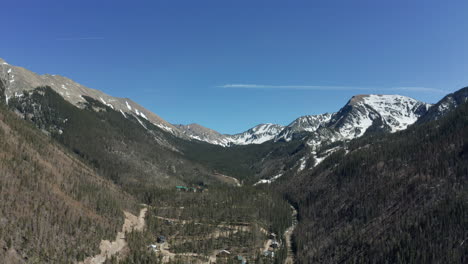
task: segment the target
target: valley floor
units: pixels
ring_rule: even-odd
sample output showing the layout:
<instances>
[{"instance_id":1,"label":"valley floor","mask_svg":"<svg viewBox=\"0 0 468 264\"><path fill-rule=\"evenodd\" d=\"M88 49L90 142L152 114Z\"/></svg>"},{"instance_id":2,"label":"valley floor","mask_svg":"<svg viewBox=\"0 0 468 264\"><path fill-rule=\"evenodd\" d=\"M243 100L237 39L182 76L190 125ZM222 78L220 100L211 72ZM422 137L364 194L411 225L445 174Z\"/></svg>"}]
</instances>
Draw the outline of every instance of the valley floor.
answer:
<instances>
[{"instance_id":1,"label":"valley floor","mask_svg":"<svg viewBox=\"0 0 468 264\"><path fill-rule=\"evenodd\" d=\"M148 262L165 263L241 263L245 261L251 263L292 263L291 236L295 226L296 220L292 220L296 214L295 210L291 214L291 207L280 197L276 197L267 192L249 187L221 187L220 189L214 188L205 193L183 192L174 190L157 192L157 198L147 206L145 229L133 229L140 232L132 232L127 235L127 240L129 251L125 259L111 258L106 263L143 263ZM101 256L105 255L105 251L101 250ZM87 262L91 263L103 263L101 262Z\"/></svg>"}]
</instances>

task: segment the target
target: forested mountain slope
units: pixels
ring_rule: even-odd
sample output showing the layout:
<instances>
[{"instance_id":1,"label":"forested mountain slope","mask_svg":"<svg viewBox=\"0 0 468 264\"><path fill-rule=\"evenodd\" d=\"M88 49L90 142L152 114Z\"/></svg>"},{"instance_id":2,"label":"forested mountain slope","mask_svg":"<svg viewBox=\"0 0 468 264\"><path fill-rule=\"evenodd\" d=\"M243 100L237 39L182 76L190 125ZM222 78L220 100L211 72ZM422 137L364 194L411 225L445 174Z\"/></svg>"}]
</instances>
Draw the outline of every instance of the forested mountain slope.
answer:
<instances>
[{"instance_id":1,"label":"forested mountain slope","mask_svg":"<svg viewBox=\"0 0 468 264\"><path fill-rule=\"evenodd\" d=\"M81 157L103 175L137 196L144 195L144 191L156 187L168 186L172 187L179 184L193 184L200 181L211 183L216 181L212 170L187 159L174 143L176 140L182 140L142 118L125 115L117 111L97 100L87 97L82 109L76 107L63 99L59 94L47 87L43 87L25 93L20 97L11 98L8 106L24 118L30 120L39 128L45 131L69 149Z\"/></svg>"},{"instance_id":2,"label":"forested mountain slope","mask_svg":"<svg viewBox=\"0 0 468 264\"><path fill-rule=\"evenodd\" d=\"M299 224L294 234L298 263L466 263L468 259L467 237L468 231L468 103L464 103L436 121L432 121L413 126L406 130L392 134L371 135L350 142L346 150L337 151L315 168L309 167L278 186L299 209Z\"/></svg>"},{"instance_id":3,"label":"forested mountain slope","mask_svg":"<svg viewBox=\"0 0 468 264\"><path fill-rule=\"evenodd\" d=\"M123 220L123 210L137 211L137 204L133 198L109 181L102 178L80 160L57 144L30 124L6 109L4 105L0 105L0 263L71 263L96 253L101 239L114 237L117 230L121 228Z\"/></svg>"},{"instance_id":4,"label":"forested mountain slope","mask_svg":"<svg viewBox=\"0 0 468 264\"><path fill-rule=\"evenodd\" d=\"M19 97L10 98L9 107L23 118L31 121L39 128L46 132L98 170L100 174L109 178L137 196L143 196L146 191L156 187L171 187L182 184L196 184L202 181L209 184L220 182L214 174L222 174L252 183L262 177L268 177L290 166L291 154L306 148L301 141L279 142L271 142L241 146L235 146L228 148L199 141L190 141L173 135L142 118L122 114L99 101L86 96L83 108L78 108L63 99L58 93L47 87L42 87L29 92L25 92Z\"/></svg>"}]
</instances>

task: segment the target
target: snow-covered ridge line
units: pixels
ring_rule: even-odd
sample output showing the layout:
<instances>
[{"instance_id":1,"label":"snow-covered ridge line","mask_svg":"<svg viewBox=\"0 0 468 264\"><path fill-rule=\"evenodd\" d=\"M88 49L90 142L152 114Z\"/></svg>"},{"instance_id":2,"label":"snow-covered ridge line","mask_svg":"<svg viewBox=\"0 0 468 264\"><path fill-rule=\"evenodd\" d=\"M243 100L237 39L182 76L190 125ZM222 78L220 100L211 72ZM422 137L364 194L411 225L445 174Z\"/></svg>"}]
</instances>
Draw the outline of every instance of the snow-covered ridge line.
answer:
<instances>
[{"instance_id":1,"label":"snow-covered ridge line","mask_svg":"<svg viewBox=\"0 0 468 264\"><path fill-rule=\"evenodd\" d=\"M428 110L431 105L421 102L411 98L399 95L359 95L355 96L339 111L335 113L328 113L317 115L302 116L298 118L285 127L273 124L261 124L242 133L234 135L223 135L213 130L194 124L191 127L198 126L195 130L189 126L179 126L179 128L191 138L213 144L224 146L255 144L260 144L270 140L279 141L290 141L294 139L301 139L309 135L313 136L307 141L309 145L317 146L324 142L333 142L341 140L349 140L363 136L370 127L381 126L375 128L383 131L394 132L405 129L410 125L414 123Z\"/></svg>"},{"instance_id":2,"label":"snow-covered ridge line","mask_svg":"<svg viewBox=\"0 0 468 264\"><path fill-rule=\"evenodd\" d=\"M191 124L187 125L175 125L179 129L189 137L200 141L204 141L211 144L221 145L226 147L234 145L260 144L273 139L284 127L279 125L273 124L261 124L254 127L242 133L232 135L222 134L218 132L208 128L202 126L197 124Z\"/></svg>"}]
</instances>

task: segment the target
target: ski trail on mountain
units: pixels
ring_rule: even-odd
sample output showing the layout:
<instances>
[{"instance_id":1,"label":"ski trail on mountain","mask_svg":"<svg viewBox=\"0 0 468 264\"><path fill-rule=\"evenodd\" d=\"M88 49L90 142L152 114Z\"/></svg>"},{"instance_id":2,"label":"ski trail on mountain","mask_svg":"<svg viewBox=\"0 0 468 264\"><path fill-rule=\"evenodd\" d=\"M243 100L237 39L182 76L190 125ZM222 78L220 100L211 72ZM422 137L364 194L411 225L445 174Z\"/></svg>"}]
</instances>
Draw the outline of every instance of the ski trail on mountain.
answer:
<instances>
[{"instance_id":1,"label":"ski trail on mountain","mask_svg":"<svg viewBox=\"0 0 468 264\"><path fill-rule=\"evenodd\" d=\"M106 259L110 259L111 257L120 253L127 245L125 238L125 234L134 231L140 231L144 229L145 223L145 218L147 210L146 207L141 210L139 216L136 216L128 212L124 211L125 217L124 223L122 227L122 231L117 233L115 241L102 240L100 244L100 253L92 257L89 257L82 262L79 262L79 264L100 264L104 263Z\"/></svg>"}]
</instances>

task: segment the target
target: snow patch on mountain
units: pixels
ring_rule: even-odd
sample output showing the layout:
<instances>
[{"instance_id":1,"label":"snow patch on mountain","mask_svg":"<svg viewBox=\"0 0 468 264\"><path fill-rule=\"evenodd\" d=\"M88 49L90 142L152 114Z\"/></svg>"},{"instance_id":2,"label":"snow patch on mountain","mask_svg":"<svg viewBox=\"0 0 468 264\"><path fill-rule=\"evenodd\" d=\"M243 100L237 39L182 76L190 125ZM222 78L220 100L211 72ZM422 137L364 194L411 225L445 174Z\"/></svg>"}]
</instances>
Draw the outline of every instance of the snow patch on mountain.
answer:
<instances>
[{"instance_id":1,"label":"snow patch on mountain","mask_svg":"<svg viewBox=\"0 0 468 264\"><path fill-rule=\"evenodd\" d=\"M298 171L299 172L305 169L307 160L307 157L302 157L299 162L300 162L299 166Z\"/></svg>"},{"instance_id":2,"label":"snow patch on mountain","mask_svg":"<svg viewBox=\"0 0 468 264\"><path fill-rule=\"evenodd\" d=\"M173 132L173 129L170 127L166 125L162 124L154 124L160 128L169 132Z\"/></svg>"},{"instance_id":3,"label":"snow patch on mountain","mask_svg":"<svg viewBox=\"0 0 468 264\"><path fill-rule=\"evenodd\" d=\"M377 129L391 132L395 132L405 129L410 125L416 122L418 118L426 112L430 105L405 96L397 95L357 95L352 98L341 110L332 116L328 126L336 130L343 139L353 139L361 136L372 126Z\"/></svg>"},{"instance_id":4,"label":"snow patch on mountain","mask_svg":"<svg viewBox=\"0 0 468 264\"><path fill-rule=\"evenodd\" d=\"M272 183L282 176L283 176L283 173L280 173L268 179L262 179L260 180L254 184L252 185L255 186L256 186L260 184L270 184Z\"/></svg>"},{"instance_id":5,"label":"snow patch on mountain","mask_svg":"<svg viewBox=\"0 0 468 264\"><path fill-rule=\"evenodd\" d=\"M275 137L275 141L283 140L287 141L291 141L294 137L302 132L315 132L319 127L324 126L329 122L333 114L325 113L326 114L315 115L311 115L303 116L298 118L292 122L287 126Z\"/></svg>"},{"instance_id":6,"label":"snow patch on mountain","mask_svg":"<svg viewBox=\"0 0 468 264\"><path fill-rule=\"evenodd\" d=\"M114 109L113 105L109 103L108 103L101 97L99 97L103 104L113 109ZM66 92L66 95L68 95L68 92Z\"/></svg>"},{"instance_id":7,"label":"snow patch on mountain","mask_svg":"<svg viewBox=\"0 0 468 264\"><path fill-rule=\"evenodd\" d=\"M391 132L394 132L405 129L410 125L416 122L420 115L415 112L416 108L422 104L424 104L414 99L408 97L397 95L370 95L366 97L365 96L363 102L371 107L378 112L386 123L391 128Z\"/></svg>"},{"instance_id":8,"label":"snow patch on mountain","mask_svg":"<svg viewBox=\"0 0 468 264\"><path fill-rule=\"evenodd\" d=\"M269 141L275 138L284 128L283 126L275 124L267 123L269 124L261 124L254 127L242 133L237 134L233 135L226 135L227 140L231 143L236 145L259 144Z\"/></svg>"},{"instance_id":9,"label":"snow patch on mountain","mask_svg":"<svg viewBox=\"0 0 468 264\"><path fill-rule=\"evenodd\" d=\"M202 126L198 124L190 124L188 125L174 125L181 131L191 138L209 143L226 147L228 146L235 145L260 144L270 140L274 139L276 135L282 131L283 127L279 125L273 124L261 124L254 127L242 133L231 135L220 134L220 133L216 131Z\"/></svg>"}]
</instances>

